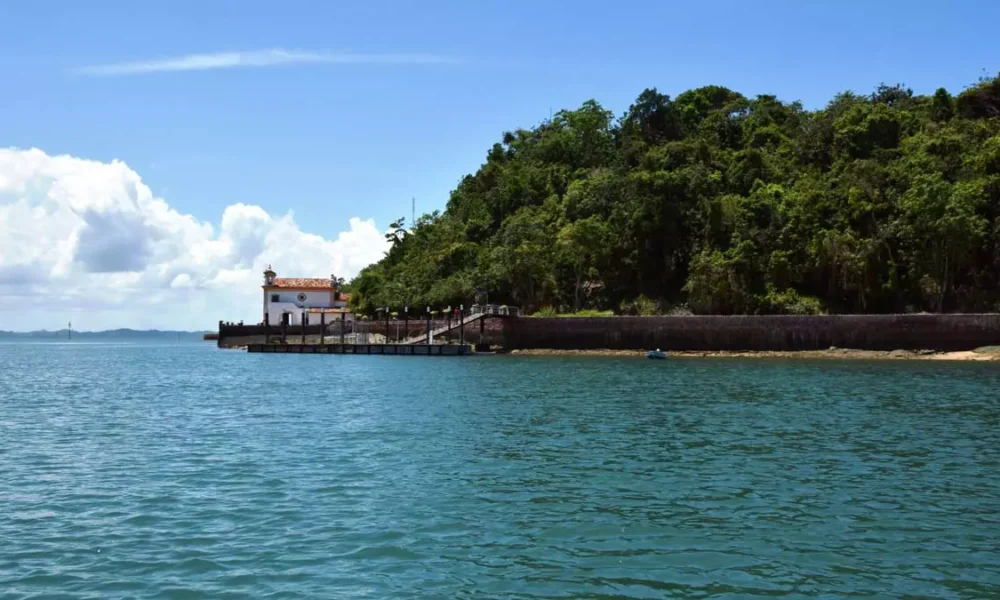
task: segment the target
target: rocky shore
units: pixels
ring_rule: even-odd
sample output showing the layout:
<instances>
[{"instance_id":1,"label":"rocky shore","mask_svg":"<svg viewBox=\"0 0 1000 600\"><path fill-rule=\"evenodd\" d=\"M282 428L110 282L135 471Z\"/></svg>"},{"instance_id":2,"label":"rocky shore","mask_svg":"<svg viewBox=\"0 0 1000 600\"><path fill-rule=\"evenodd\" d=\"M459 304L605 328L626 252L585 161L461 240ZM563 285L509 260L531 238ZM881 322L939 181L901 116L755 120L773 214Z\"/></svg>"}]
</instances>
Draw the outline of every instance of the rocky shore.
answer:
<instances>
[{"instance_id":1,"label":"rocky shore","mask_svg":"<svg viewBox=\"0 0 1000 600\"><path fill-rule=\"evenodd\" d=\"M812 351L673 351L667 352L671 358L769 358L792 359L849 359L872 360L934 360L957 361L1000 361L1000 346L992 346L963 351L904 350L876 351L835 348ZM573 350L534 349L530 350L514 350L509 354L521 356L614 356L644 358L644 351L636 350Z\"/></svg>"}]
</instances>

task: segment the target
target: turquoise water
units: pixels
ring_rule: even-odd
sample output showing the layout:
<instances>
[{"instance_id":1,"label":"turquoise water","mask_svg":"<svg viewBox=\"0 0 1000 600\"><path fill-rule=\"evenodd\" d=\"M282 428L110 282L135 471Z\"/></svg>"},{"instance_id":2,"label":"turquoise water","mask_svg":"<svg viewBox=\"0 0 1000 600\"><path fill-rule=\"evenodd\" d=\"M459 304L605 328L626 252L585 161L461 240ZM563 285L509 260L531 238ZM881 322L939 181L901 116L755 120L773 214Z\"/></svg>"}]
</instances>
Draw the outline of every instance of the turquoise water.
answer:
<instances>
[{"instance_id":1,"label":"turquoise water","mask_svg":"<svg viewBox=\"0 0 1000 600\"><path fill-rule=\"evenodd\" d=\"M0 598L99 598L666 598L826 597L1000 598L1000 367L983 364L812 362L483 357L479 358L253 355L198 344L128 345L0 344Z\"/></svg>"}]
</instances>

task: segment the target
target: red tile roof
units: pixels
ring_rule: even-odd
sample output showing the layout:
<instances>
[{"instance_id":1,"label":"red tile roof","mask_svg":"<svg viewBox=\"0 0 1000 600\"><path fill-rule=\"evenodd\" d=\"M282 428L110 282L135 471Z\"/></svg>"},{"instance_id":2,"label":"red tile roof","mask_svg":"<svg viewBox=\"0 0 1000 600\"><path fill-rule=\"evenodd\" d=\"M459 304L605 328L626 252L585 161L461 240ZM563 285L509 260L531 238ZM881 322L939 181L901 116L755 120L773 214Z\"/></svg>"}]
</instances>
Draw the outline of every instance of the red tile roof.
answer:
<instances>
[{"instance_id":1,"label":"red tile roof","mask_svg":"<svg viewBox=\"0 0 1000 600\"><path fill-rule=\"evenodd\" d=\"M322 289L332 289L330 278L275 278L273 287L284 288L299 288Z\"/></svg>"}]
</instances>

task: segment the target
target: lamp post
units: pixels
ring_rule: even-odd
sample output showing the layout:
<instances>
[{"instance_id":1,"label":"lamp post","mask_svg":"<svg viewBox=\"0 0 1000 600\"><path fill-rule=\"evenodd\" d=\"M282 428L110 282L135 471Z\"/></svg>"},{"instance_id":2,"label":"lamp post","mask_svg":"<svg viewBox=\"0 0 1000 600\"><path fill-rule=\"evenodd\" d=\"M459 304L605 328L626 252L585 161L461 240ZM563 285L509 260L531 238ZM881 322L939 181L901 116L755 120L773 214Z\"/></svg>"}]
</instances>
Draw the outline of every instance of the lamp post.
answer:
<instances>
[{"instance_id":1,"label":"lamp post","mask_svg":"<svg viewBox=\"0 0 1000 600\"><path fill-rule=\"evenodd\" d=\"M376 314L375 317L374 322L377 323L379 319L379 314L386 310L381 307L377 307L375 310ZM385 323L385 330L386 334L384 342L387 342L388 338L388 320L386 316ZM387 314L387 311L384 312Z\"/></svg>"},{"instance_id":2,"label":"lamp post","mask_svg":"<svg viewBox=\"0 0 1000 600\"><path fill-rule=\"evenodd\" d=\"M460 304L459 310L460 326L460 344L464 346L464 304Z\"/></svg>"},{"instance_id":3,"label":"lamp post","mask_svg":"<svg viewBox=\"0 0 1000 600\"><path fill-rule=\"evenodd\" d=\"M428 305L426 308L427 321L426 340L427 345L430 346L432 342L431 337L431 307Z\"/></svg>"},{"instance_id":4,"label":"lamp post","mask_svg":"<svg viewBox=\"0 0 1000 600\"><path fill-rule=\"evenodd\" d=\"M479 335L478 344L484 344L484 329L486 316L490 312L484 308L484 312L479 319Z\"/></svg>"}]
</instances>

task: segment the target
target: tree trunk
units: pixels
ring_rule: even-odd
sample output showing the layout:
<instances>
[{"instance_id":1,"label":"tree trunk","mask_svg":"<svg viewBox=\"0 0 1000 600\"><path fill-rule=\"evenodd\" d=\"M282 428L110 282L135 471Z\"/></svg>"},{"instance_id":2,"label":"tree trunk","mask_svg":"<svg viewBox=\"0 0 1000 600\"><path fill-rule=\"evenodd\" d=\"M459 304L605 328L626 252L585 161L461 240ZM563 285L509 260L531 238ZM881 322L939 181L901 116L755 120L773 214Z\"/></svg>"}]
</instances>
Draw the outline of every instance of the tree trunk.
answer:
<instances>
[{"instance_id":1,"label":"tree trunk","mask_svg":"<svg viewBox=\"0 0 1000 600\"><path fill-rule=\"evenodd\" d=\"M938 312L943 313L945 299L949 283L949 276L950 258L946 252L945 256L944 273L940 288L938 303Z\"/></svg>"},{"instance_id":2,"label":"tree trunk","mask_svg":"<svg viewBox=\"0 0 1000 600\"><path fill-rule=\"evenodd\" d=\"M580 294L582 283L582 270L578 270L576 276L576 283L574 291L574 312L578 312L580 309Z\"/></svg>"}]
</instances>

